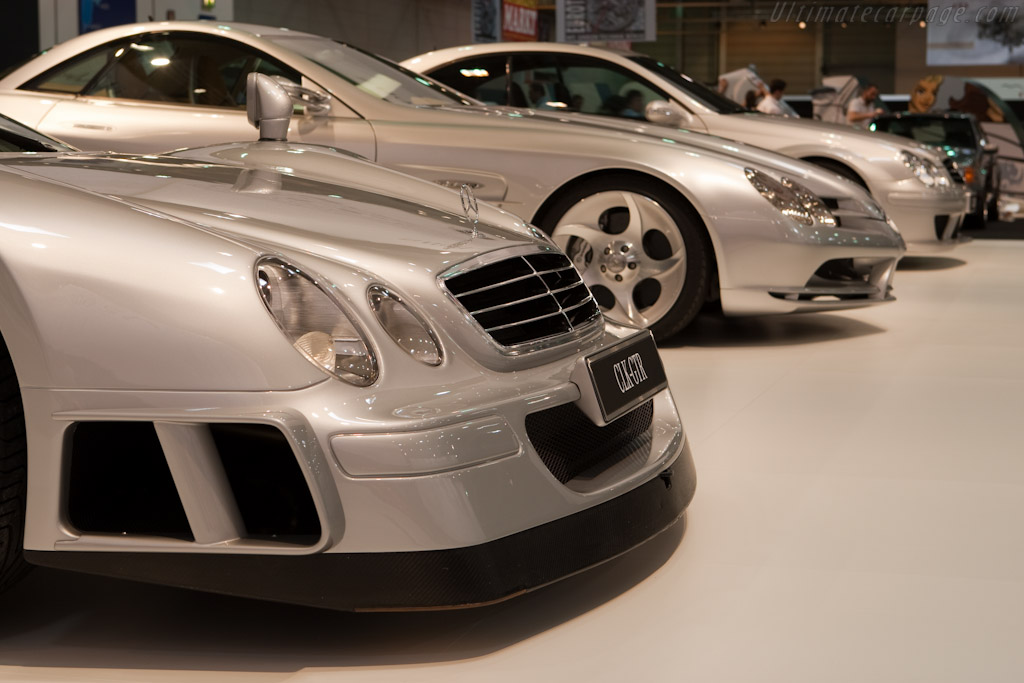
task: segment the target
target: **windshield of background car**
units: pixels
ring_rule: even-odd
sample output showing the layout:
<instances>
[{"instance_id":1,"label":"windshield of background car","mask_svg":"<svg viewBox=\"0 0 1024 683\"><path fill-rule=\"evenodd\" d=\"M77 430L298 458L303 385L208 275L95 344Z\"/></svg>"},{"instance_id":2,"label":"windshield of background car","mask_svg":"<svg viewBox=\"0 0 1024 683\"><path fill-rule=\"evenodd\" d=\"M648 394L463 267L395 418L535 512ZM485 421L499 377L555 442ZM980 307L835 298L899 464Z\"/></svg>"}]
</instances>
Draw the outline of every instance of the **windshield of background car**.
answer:
<instances>
[{"instance_id":1,"label":"windshield of background car","mask_svg":"<svg viewBox=\"0 0 1024 683\"><path fill-rule=\"evenodd\" d=\"M162 32L140 35L112 42L71 58L22 85L20 89L110 98L140 100L189 105L245 108L246 75L253 71L273 76L282 76L296 82L301 80L300 74L262 53L236 41L191 32Z\"/></svg>"},{"instance_id":2,"label":"windshield of background car","mask_svg":"<svg viewBox=\"0 0 1024 683\"><path fill-rule=\"evenodd\" d=\"M453 91L393 63L348 45L321 37L276 35L268 37L272 42L297 53L331 72L366 93L390 103L412 106L437 106L472 103Z\"/></svg>"},{"instance_id":3,"label":"windshield of background car","mask_svg":"<svg viewBox=\"0 0 1024 683\"><path fill-rule=\"evenodd\" d=\"M872 123L872 130L890 133L913 139L918 142L934 147L945 147L961 149L974 149L978 144L970 120L965 118L949 118L915 117L879 118Z\"/></svg>"},{"instance_id":4,"label":"windshield of background car","mask_svg":"<svg viewBox=\"0 0 1024 683\"><path fill-rule=\"evenodd\" d=\"M0 152L58 152L75 151L74 149L22 125L0 114Z\"/></svg>"},{"instance_id":5,"label":"windshield of background car","mask_svg":"<svg viewBox=\"0 0 1024 683\"><path fill-rule=\"evenodd\" d=\"M749 112L749 110L726 97L701 84L695 82L663 63L652 58L644 56L630 56L629 59L669 81L684 91L689 95L710 109L722 114L741 113Z\"/></svg>"}]
</instances>

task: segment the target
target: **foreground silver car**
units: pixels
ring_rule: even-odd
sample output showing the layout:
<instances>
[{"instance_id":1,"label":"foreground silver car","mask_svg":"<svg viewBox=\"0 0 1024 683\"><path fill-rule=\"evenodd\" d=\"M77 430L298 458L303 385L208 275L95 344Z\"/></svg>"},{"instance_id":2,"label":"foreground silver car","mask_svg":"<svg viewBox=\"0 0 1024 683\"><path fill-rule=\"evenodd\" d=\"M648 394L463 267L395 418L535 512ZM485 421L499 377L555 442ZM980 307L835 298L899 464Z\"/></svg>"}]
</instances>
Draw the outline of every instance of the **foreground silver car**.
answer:
<instances>
[{"instance_id":1,"label":"foreground silver car","mask_svg":"<svg viewBox=\"0 0 1024 683\"><path fill-rule=\"evenodd\" d=\"M710 133L812 162L863 184L892 218L908 243L908 252L919 254L950 249L959 242L959 230L966 208L966 196L927 149L892 136L877 136L850 126L839 126L810 120L768 116L751 112L646 55L568 44L519 42L480 44L439 50L405 60L402 64L484 101L498 104L582 112L628 123L632 129L664 131L666 126ZM638 101L629 107L628 100L631 95ZM644 125L647 113L654 125Z\"/></svg>"},{"instance_id":2,"label":"foreground silver car","mask_svg":"<svg viewBox=\"0 0 1024 683\"><path fill-rule=\"evenodd\" d=\"M651 334L605 322L568 259L522 221L483 203L467 218L459 194L320 147L271 142L236 145L247 166L230 166L169 157L73 153L4 119L0 136L0 200L5 208L0 236L0 409L0 476L5 534L0 535L0 587L13 583L23 570L22 549L30 563L235 594L343 609L429 608L486 603L519 594L620 554L674 524L692 498L695 482L692 460ZM291 160L309 158L335 180L308 178L282 169Z\"/></svg>"},{"instance_id":3,"label":"foreground silver car","mask_svg":"<svg viewBox=\"0 0 1024 683\"><path fill-rule=\"evenodd\" d=\"M657 338L666 338L684 327L708 300L719 300L726 315L842 309L891 301L891 277L904 244L873 200L860 188L813 165L727 141L694 134L676 139L560 123L510 109L488 108L379 58L322 37L268 27L171 22L125 26L86 34L53 48L0 81L0 110L82 148L144 153L247 138L243 83L246 72L257 71L287 80L304 113L291 117L290 140L342 146L379 163L451 187L471 186L479 199L491 201L547 231L569 253L606 314L615 321L651 328ZM218 154L217 163L245 163L234 147ZM313 172L298 154L280 167Z\"/></svg>"}]
</instances>

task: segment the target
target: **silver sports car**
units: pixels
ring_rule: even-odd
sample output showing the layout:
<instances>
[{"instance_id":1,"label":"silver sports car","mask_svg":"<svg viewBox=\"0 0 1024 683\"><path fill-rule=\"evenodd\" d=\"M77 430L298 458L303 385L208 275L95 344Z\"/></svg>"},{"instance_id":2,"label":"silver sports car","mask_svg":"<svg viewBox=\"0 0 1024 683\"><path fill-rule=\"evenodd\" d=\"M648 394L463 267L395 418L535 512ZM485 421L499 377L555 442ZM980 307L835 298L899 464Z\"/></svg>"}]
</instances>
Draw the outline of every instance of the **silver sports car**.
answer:
<instances>
[{"instance_id":1,"label":"silver sports car","mask_svg":"<svg viewBox=\"0 0 1024 683\"><path fill-rule=\"evenodd\" d=\"M567 257L522 220L460 194L322 147L271 141L223 147L250 163L227 165L161 156L75 153L6 119L0 121L0 280L0 431L0 486L3 490L0 587L14 583L29 563L228 593L343 609L429 608L487 603L516 595L622 553L674 524L690 501L695 485L692 459L651 333L606 322ZM332 178L303 176L285 168L293 160L306 160Z\"/></svg>"},{"instance_id":2,"label":"silver sports car","mask_svg":"<svg viewBox=\"0 0 1024 683\"><path fill-rule=\"evenodd\" d=\"M80 147L145 153L247 138L244 74L255 71L284 80L302 112L290 117L290 140L343 147L384 165L450 187L471 186L479 199L493 202L547 231L569 254L607 316L616 321L651 328L658 339L668 337L686 325L707 300L719 300L726 315L826 310L863 306L891 300L891 275L905 247L879 207L861 188L811 164L725 140L695 134L666 137L563 123L507 108L489 108L380 58L323 37L281 29L229 24L168 22L124 26L85 34L50 50L0 80L0 111ZM234 146L217 154L217 163L241 163L242 157ZM279 167L311 171L297 154Z\"/></svg>"},{"instance_id":3,"label":"silver sports car","mask_svg":"<svg viewBox=\"0 0 1024 683\"><path fill-rule=\"evenodd\" d=\"M481 44L442 49L403 61L403 65L486 102L597 116L610 123L616 121L640 131L647 129L669 136L681 127L737 140L817 164L867 187L905 237L910 252L920 254L948 249L959 243L959 232L968 200L931 151L893 136L876 136L855 127L753 113L658 61L645 55L570 44L517 42Z\"/></svg>"}]
</instances>

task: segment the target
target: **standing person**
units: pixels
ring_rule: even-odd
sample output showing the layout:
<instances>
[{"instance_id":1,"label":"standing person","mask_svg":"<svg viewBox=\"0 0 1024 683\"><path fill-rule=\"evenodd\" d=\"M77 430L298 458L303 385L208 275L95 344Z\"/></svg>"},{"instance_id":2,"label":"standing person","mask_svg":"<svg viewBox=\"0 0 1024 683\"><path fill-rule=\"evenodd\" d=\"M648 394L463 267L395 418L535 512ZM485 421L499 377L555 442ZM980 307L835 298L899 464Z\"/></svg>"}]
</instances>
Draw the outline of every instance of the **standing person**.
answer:
<instances>
[{"instance_id":1,"label":"standing person","mask_svg":"<svg viewBox=\"0 0 1024 683\"><path fill-rule=\"evenodd\" d=\"M872 118L879 114L883 113L883 109L875 106L875 101L879 93L879 89L875 84L871 83L863 87L859 96L850 101L847 107L846 121L851 125L863 128L867 128Z\"/></svg>"},{"instance_id":2,"label":"standing person","mask_svg":"<svg viewBox=\"0 0 1024 683\"><path fill-rule=\"evenodd\" d=\"M786 115L780 104L783 94L787 85L785 81L781 79L774 79L770 82L769 91L757 105L756 110L764 114L777 115Z\"/></svg>"}]
</instances>

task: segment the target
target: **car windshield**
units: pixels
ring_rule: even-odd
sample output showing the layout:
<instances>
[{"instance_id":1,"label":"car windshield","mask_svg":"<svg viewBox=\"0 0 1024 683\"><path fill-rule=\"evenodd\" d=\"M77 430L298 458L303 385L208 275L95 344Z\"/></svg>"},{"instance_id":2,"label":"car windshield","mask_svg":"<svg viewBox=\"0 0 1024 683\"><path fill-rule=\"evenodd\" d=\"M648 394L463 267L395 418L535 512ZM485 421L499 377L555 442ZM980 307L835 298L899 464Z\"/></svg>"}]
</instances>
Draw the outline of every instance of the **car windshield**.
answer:
<instances>
[{"instance_id":1,"label":"car windshield","mask_svg":"<svg viewBox=\"0 0 1024 683\"><path fill-rule=\"evenodd\" d=\"M674 84L705 106L718 113L727 114L749 112L749 110L726 97L694 81L656 59L644 56L630 56L631 60Z\"/></svg>"},{"instance_id":2,"label":"car windshield","mask_svg":"<svg viewBox=\"0 0 1024 683\"><path fill-rule=\"evenodd\" d=\"M923 144L936 147L965 148L973 148L977 146L977 140L970 119L955 117L951 118L923 116L905 116L903 117L884 117L876 119L871 125L872 130L890 133L913 139Z\"/></svg>"},{"instance_id":3,"label":"car windshield","mask_svg":"<svg viewBox=\"0 0 1024 683\"><path fill-rule=\"evenodd\" d=\"M301 55L352 84L362 91L387 102L411 106L437 106L475 103L458 93L398 65L352 46L325 38L306 36L275 35L268 37L274 42Z\"/></svg>"},{"instance_id":4,"label":"car windshield","mask_svg":"<svg viewBox=\"0 0 1024 683\"><path fill-rule=\"evenodd\" d=\"M37 132L0 114L0 152L55 152L74 151L73 148Z\"/></svg>"}]
</instances>

